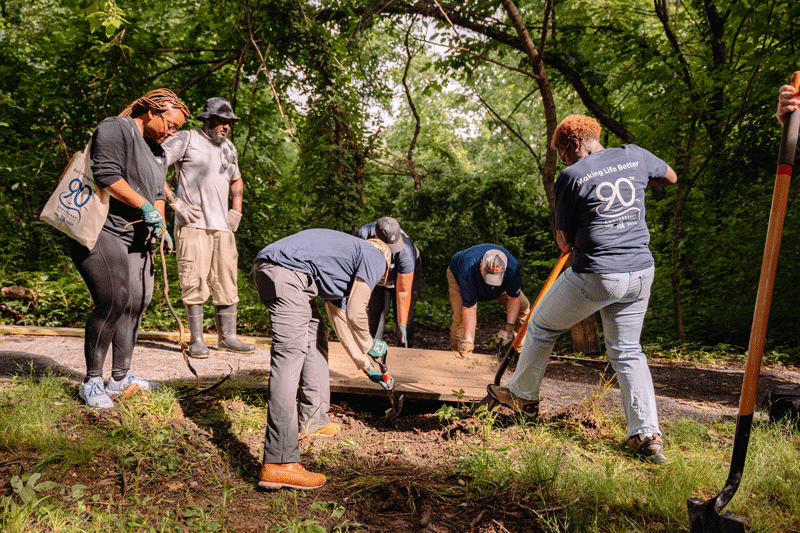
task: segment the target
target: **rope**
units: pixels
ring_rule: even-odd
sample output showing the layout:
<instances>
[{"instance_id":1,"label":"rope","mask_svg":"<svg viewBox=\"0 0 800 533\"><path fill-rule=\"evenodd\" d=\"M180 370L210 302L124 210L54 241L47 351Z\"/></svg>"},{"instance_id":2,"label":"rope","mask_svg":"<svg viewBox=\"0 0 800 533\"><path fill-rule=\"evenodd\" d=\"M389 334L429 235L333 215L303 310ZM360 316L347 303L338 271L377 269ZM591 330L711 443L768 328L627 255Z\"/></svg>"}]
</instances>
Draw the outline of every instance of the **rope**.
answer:
<instances>
[{"instance_id":1,"label":"rope","mask_svg":"<svg viewBox=\"0 0 800 533\"><path fill-rule=\"evenodd\" d=\"M165 247L165 238L166 232L162 230L159 249L161 256L162 273L164 286L163 291L163 295L169 309L179 328L179 338L178 343L181 349L182 355L187 366L196 379L196 385L193 387L194 391L185 395L187 397L207 393L217 388L230 378L234 369L229 365L230 373L212 385L204 389L201 389L201 381L197 372L190 362L188 354L188 344L184 338L185 332L184 326L180 318L177 314L173 306L169 297L169 286L167 270Z\"/></svg>"}]
</instances>

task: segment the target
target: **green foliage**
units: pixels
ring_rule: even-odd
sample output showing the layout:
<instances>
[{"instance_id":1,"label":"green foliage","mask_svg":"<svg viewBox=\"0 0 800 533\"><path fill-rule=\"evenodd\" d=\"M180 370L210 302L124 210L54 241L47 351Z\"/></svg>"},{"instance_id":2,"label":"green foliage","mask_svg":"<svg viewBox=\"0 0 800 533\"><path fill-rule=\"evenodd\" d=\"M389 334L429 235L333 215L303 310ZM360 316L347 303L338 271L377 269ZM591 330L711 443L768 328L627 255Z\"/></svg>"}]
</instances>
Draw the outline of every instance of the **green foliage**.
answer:
<instances>
[{"instance_id":1,"label":"green foliage","mask_svg":"<svg viewBox=\"0 0 800 533\"><path fill-rule=\"evenodd\" d=\"M94 0L86 7L86 18L89 23L91 32L96 32L103 28L106 37L109 38L124 24L128 22L124 19L125 13L116 4L115 0Z\"/></svg>"},{"instance_id":2,"label":"green foliage","mask_svg":"<svg viewBox=\"0 0 800 533\"><path fill-rule=\"evenodd\" d=\"M437 9L412 18L416 3L393 5L376 13L370 2L329 0L318 4L275 0L253 4L224 0L203 6L188 0L153 2L6 0L0 12L0 204L3 285L20 284L45 295L32 300L2 298L2 323L79 326L92 304L63 249L63 238L37 218L71 153L83 148L94 126L151 88L164 85L177 91L195 114L208 96L226 96L243 119L232 132L245 182L244 217L237 236L243 280L240 310L251 330L266 331L266 315L246 279L255 254L268 243L311 226L350 231L383 215L395 216L423 252L425 290L417 314L424 325L444 327L449 323L444 274L451 255L474 244L493 242L507 247L523 265L523 291L536 294L556 257L549 207L541 178L546 152L545 120L536 82L515 69L529 69L529 62L495 2L472 0L458 4L459 20L474 31L454 31ZM575 112L606 116L602 144L615 147L631 138L675 167L681 181L662 196L647 197L648 218L657 270L644 337L677 340L676 316L681 316L687 340L702 345L747 345L770 204L780 132L773 118L776 90L798 66L790 26L800 13L800 5L786 0L765 3L718 0L679 3L662 12L645 0L616 0L605 2L556 2L543 55L559 118ZM797 361L795 314L800 298L795 269L800 262L799 223L793 199L789 205L766 342L781 361ZM540 42L544 1L518 3L534 42ZM153 305L145 318L145 329L170 328L171 317L161 305ZM419 122L410 109L401 81L405 77ZM611 120L629 134L614 135Z\"/></svg>"}]
</instances>

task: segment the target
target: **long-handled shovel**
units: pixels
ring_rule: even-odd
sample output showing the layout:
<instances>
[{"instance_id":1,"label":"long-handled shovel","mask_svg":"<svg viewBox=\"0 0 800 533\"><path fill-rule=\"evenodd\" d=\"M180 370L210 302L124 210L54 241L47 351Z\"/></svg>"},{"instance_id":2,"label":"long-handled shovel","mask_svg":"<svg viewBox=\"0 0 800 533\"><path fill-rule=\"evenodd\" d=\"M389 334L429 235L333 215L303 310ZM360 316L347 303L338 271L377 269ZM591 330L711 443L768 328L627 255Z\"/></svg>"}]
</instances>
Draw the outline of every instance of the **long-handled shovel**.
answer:
<instances>
[{"instance_id":1,"label":"long-handled shovel","mask_svg":"<svg viewBox=\"0 0 800 533\"><path fill-rule=\"evenodd\" d=\"M563 252L542 287L523 324L507 351L505 356L496 373L494 383L499 386L502 377L510 362L519 351L526 333L528 324L535 308L553 284L564 267L570 254L569 252ZM494 406L496 402L491 396L487 395L475 407L485 406L490 409ZM499 355L499 349L496 353Z\"/></svg>"},{"instance_id":2,"label":"long-handled shovel","mask_svg":"<svg viewBox=\"0 0 800 533\"><path fill-rule=\"evenodd\" d=\"M794 112L785 117L776 178L763 259L743 381L729 473L725 486L717 496L704 502L696 498L688 499L688 510L691 533L743 533L748 518L729 512L719 514L736 493L742 477L752 421L770 305L779 250L800 123L800 113ZM800 86L800 71L793 73L791 83L797 91Z\"/></svg>"}]
</instances>

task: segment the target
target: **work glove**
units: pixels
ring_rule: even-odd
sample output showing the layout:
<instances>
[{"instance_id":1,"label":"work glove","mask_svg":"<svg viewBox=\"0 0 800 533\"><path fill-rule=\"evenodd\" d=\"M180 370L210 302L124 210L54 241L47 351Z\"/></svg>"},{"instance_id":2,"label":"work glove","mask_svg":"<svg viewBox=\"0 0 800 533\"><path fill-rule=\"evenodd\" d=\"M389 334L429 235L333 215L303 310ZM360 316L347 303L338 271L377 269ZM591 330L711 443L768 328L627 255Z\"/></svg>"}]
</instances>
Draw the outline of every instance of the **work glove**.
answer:
<instances>
[{"instance_id":1,"label":"work glove","mask_svg":"<svg viewBox=\"0 0 800 533\"><path fill-rule=\"evenodd\" d=\"M398 329L400 333L400 342L403 346L407 348L408 347L407 334L407 330L406 326L402 325L398 325Z\"/></svg>"},{"instance_id":2,"label":"work glove","mask_svg":"<svg viewBox=\"0 0 800 533\"><path fill-rule=\"evenodd\" d=\"M501 346L505 346L508 342L512 341L514 337L513 333L505 330L506 329L501 329L497 334L495 338L495 343Z\"/></svg>"},{"instance_id":3,"label":"work glove","mask_svg":"<svg viewBox=\"0 0 800 533\"><path fill-rule=\"evenodd\" d=\"M460 351L459 350L459 341L455 338L451 336L451 337L450 341L451 351L456 352Z\"/></svg>"},{"instance_id":4,"label":"work glove","mask_svg":"<svg viewBox=\"0 0 800 533\"><path fill-rule=\"evenodd\" d=\"M388 349L387 343L382 340L378 339L373 339L372 346L367 353L371 357L376 360L380 359L387 353Z\"/></svg>"},{"instance_id":5,"label":"work glove","mask_svg":"<svg viewBox=\"0 0 800 533\"><path fill-rule=\"evenodd\" d=\"M230 209L227 214L227 222L229 227L232 232L236 232L239 226L242 217L242 213L233 209Z\"/></svg>"},{"instance_id":6,"label":"work glove","mask_svg":"<svg viewBox=\"0 0 800 533\"><path fill-rule=\"evenodd\" d=\"M468 354L474 352L474 343L467 341L462 341L459 345L458 349L458 353L457 357L462 359Z\"/></svg>"},{"instance_id":7,"label":"work glove","mask_svg":"<svg viewBox=\"0 0 800 533\"><path fill-rule=\"evenodd\" d=\"M380 385L386 390L391 390L394 385L394 379L391 375L387 374L388 381L385 381L382 373L375 369L373 365L370 365L370 367L364 371L367 376L371 381Z\"/></svg>"},{"instance_id":8,"label":"work glove","mask_svg":"<svg viewBox=\"0 0 800 533\"><path fill-rule=\"evenodd\" d=\"M200 206L189 204L178 198L175 202L169 204L172 209L177 213L188 223L193 223L199 221L202 215L202 209Z\"/></svg>"},{"instance_id":9,"label":"work glove","mask_svg":"<svg viewBox=\"0 0 800 533\"><path fill-rule=\"evenodd\" d=\"M162 215L159 212L149 201L145 200L145 203L137 209L141 212L144 222L149 226L156 229L156 234L160 236L159 230L164 223Z\"/></svg>"},{"instance_id":10,"label":"work glove","mask_svg":"<svg viewBox=\"0 0 800 533\"><path fill-rule=\"evenodd\" d=\"M161 238L163 232L164 238L164 253L168 255L171 254L174 249L174 244L172 239L167 230L166 226L163 223L162 226L155 229L154 234L152 241L154 248L160 248Z\"/></svg>"}]
</instances>

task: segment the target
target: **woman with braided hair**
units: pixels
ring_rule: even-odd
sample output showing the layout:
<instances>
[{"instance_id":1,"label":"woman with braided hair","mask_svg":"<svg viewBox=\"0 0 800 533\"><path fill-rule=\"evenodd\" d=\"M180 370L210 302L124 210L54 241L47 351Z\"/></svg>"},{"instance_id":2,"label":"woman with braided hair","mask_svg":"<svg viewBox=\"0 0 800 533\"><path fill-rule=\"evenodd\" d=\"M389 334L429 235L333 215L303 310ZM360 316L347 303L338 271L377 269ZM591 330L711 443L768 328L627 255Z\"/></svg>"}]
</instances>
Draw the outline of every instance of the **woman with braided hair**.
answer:
<instances>
[{"instance_id":1,"label":"woman with braided hair","mask_svg":"<svg viewBox=\"0 0 800 533\"><path fill-rule=\"evenodd\" d=\"M85 329L85 356L87 372L79 391L87 406L94 408L109 408L114 405L109 395L119 394L128 386L134 384L141 388L152 388L155 384L134 376L130 371L132 354L142 316L152 299L154 271L151 259L152 240L163 232L166 239L172 244L163 221L164 203L164 189L167 167L161 142L175 134L189 115L187 106L169 89L156 89L137 99L118 116L106 118L94 130L90 148L93 176L98 186L110 192L109 214L94 247L90 250L76 241L69 239L70 254L92 296L94 308L87 318ZM104 387L103 368L109 345L112 349L113 364L108 384Z\"/></svg>"}]
</instances>

